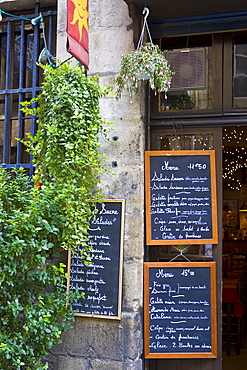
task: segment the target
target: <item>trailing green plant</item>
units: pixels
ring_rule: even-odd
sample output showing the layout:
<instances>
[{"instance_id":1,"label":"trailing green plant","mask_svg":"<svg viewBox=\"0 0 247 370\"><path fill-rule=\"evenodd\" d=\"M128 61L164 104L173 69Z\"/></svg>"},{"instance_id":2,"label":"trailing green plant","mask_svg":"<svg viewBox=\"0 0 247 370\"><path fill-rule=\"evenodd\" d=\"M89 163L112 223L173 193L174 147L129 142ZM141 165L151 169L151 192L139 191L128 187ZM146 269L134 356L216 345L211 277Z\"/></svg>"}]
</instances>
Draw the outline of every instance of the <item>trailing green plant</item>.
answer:
<instances>
[{"instance_id":1,"label":"trailing green plant","mask_svg":"<svg viewBox=\"0 0 247 370\"><path fill-rule=\"evenodd\" d=\"M66 275L63 264L55 264L53 257L61 252L61 248L82 249L82 257L87 264L91 260L87 243L87 232L92 212L92 205L101 200L101 190L99 186L99 175L104 169L99 151L98 134L106 135L105 122L101 119L99 111L99 98L108 94L109 89L101 89L95 78L87 79L80 67L71 68L69 64L65 63L55 70L49 66L41 66L44 70L45 79L38 98L24 103L22 109L27 120L30 115L35 115L38 121L39 128L35 136L28 135L30 141L20 140L26 145L36 164L36 174L32 179L24 173L24 169L14 170L7 170L0 167L0 285L1 289L0 312L0 369L9 370L36 370L47 369L48 365L43 362L43 357L60 339L61 334L73 325L74 316L69 302L75 301L82 295L77 292L73 293L66 291ZM38 187L31 184L42 184Z\"/></svg>"},{"instance_id":2,"label":"trailing green plant","mask_svg":"<svg viewBox=\"0 0 247 370\"><path fill-rule=\"evenodd\" d=\"M118 94L120 94L126 88L131 97L133 93L138 93L140 80L148 80L150 88L156 92L167 92L170 86L173 73L170 68L164 54L160 49L159 46L150 42L140 46L138 49L133 51L129 54L124 54L121 59L120 71L116 81Z\"/></svg>"},{"instance_id":3,"label":"trailing green plant","mask_svg":"<svg viewBox=\"0 0 247 370\"><path fill-rule=\"evenodd\" d=\"M37 167L36 181L40 181L46 187L54 186L54 198L59 202L62 211L66 217L66 221L63 234L62 246L66 248L73 248L84 246L84 255L87 260L87 231L92 213L91 206L101 199L101 190L99 186L99 173L105 171L102 162L102 158L99 153L99 146L98 133L106 134L106 122L100 117L99 98L108 95L110 88L104 89L97 83L97 77L87 78L80 67L71 68L70 63L65 63L56 69L47 66L39 65L44 69L45 79L41 92L37 99L30 101L38 104L37 108L30 108L30 102L26 102L22 110L27 114L31 114L37 117L39 128L35 137L29 135L28 150L33 156Z\"/></svg>"},{"instance_id":4,"label":"trailing green plant","mask_svg":"<svg viewBox=\"0 0 247 370\"><path fill-rule=\"evenodd\" d=\"M66 293L66 275L63 264L54 265L50 257L59 252L62 239L63 230L66 220L57 201L53 197L52 188L44 188L40 190L30 184L30 178L25 174L23 169L8 171L0 167L0 285L1 289L0 312L0 369L9 370L34 370L47 369L48 365L42 361L43 356L47 353L50 348L60 341L60 337L63 332L72 326L74 316L68 300L73 301L79 298L79 293Z\"/></svg>"}]
</instances>

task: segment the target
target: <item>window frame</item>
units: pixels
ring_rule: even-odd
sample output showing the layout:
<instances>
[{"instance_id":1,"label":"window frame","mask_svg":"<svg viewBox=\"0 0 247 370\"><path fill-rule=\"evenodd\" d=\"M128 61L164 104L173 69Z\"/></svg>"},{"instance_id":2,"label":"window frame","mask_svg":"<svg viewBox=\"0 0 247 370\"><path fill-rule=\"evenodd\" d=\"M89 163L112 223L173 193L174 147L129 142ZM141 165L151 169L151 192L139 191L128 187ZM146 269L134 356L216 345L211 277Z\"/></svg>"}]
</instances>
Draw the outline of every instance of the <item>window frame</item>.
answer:
<instances>
[{"instance_id":1,"label":"window frame","mask_svg":"<svg viewBox=\"0 0 247 370\"><path fill-rule=\"evenodd\" d=\"M233 100L233 85L234 49L234 32L224 32L222 33L212 34L212 93L213 105L212 109L202 110L197 110L171 111L163 112L159 111L159 96L156 96L150 91L150 116L151 120L166 119L168 120L176 118L178 119L182 118L187 119L189 118L194 119L201 117L213 117L217 119L217 117L232 117L234 114L236 117L247 116L247 108L235 108ZM160 39L155 41L162 47L163 41ZM182 46L174 44L175 48L180 48ZM202 35L198 35L199 40ZM171 45L171 37L169 41Z\"/></svg>"},{"instance_id":2,"label":"window frame","mask_svg":"<svg viewBox=\"0 0 247 370\"><path fill-rule=\"evenodd\" d=\"M35 169L32 156L30 155L28 161L23 161L22 154L25 150L24 145L17 139L16 148L15 160L11 159L12 122L13 120L17 121L18 138L23 138L23 128L26 120L30 120L30 133L33 137L37 130L37 124L35 116L28 117L20 110L21 106L21 102L27 100L27 94L32 99L37 97L41 87L39 79L40 69L37 65L38 58L42 48L42 30L41 25L33 26L32 32L33 34L32 67L31 85L25 86L24 76L26 72L26 39L27 31L24 27L31 24L31 19L36 17L41 13L46 26L46 38L49 51L55 53L56 37L56 17L57 13L55 10L43 11L28 14L25 14L25 18L30 19L30 21L18 18L20 14L16 14L16 17L6 17L1 22L2 29L6 31L6 58L5 75L4 80L5 84L4 88L0 90L0 97L3 102L3 116L1 120L3 125L3 138L2 161L1 165L5 168L17 168L22 167L26 169L31 177L34 173ZM20 55L18 83L13 89L12 81L14 74L15 38L17 34L15 28L16 24L20 29ZM12 101L18 97L17 117L12 110ZM13 45L9 49L8 45Z\"/></svg>"}]
</instances>

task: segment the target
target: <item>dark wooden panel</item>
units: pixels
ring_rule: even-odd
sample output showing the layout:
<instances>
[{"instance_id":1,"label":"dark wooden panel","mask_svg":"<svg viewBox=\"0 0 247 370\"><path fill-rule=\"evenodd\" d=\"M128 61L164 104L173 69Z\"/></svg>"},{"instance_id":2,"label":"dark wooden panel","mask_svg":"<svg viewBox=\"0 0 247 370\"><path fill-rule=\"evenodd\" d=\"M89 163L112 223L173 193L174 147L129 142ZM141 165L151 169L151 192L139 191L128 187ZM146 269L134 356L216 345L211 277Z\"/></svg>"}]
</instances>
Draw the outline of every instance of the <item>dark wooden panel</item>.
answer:
<instances>
[{"instance_id":1,"label":"dark wooden panel","mask_svg":"<svg viewBox=\"0 0 247 370\"><path fill-rule=\"evenodd\" d=\"M153 367L150 367L150 370L202 370L220 370L221 368L217 366L215 368L215 361L210 359L183 359L181 360L159 360L152 364Z\"/></svg>"},{"instance_id":2,"label":"dark wooden panel","mask_svg":"<svg viewBox=\"0 0 247 370\"><path fill-rule=\"evenodd\" d=\"M222 364L221 360L222 356L221 322L221 281L222 277L221 273L222 269L222 242L220 238L218 245L213 247L213 255L214 259L217 263L217 317L218 327L217 331L218 345L218 357L215 359L195 359L191 360L183 359L179 360L173 359L146 360L147 364L149 370L217 370L222 370ZM204 127L202 132L210 132L214 134L214 138L216 153L216 163L217 169L216 173L217 177L217 194L221 194L222 188L222 178L221 174L222 152L221 148L222 144L222 132L219 126L223 125L219 123L219 125L215 125L213 130L213 124L211 124L211 128ZM172 123L166 125L162 121L161 127L151 130L151 143L150 150L157 150L158 146L158 137L164 133L169 134L175 132L171 129ZM153 246L149 248L150 252L151 261L157 261L157 253L155 253L156 247ZM220 195L218 198L218 219L221 219L222 200ZM184 132L189 133L195 133L195 130L199 132L202 128L188 128L184 126L183 127ZM197 125L203 125L203 118L197 121ZM222 226L219 222L219 236L222 232Z\"/></svg>"},{"instance_id":3,"label":"dark wooden panel","mask_svg":"<svg viewBox=\"0 0 247 370\"><path fill-rule=\"evenodd\" d=\"M232 76L232 33L228 33L224 35L224 72L223 79L224 83L223 88L224 93L223 94L223 110L231 109L232 107L232 86L233 88L232 81L233 81Z\"/></svg>"},{"instance_id":4,"label":"dark wooden panel","mask_svg":"<svg viewBox=\"0 0 247 370\"><path fill-rule=\"evenodd\" d=\"M219 370L221 369L221 365L216 362L215 360L209 359L183 359L181 360L159 360L150 362L150 370L204 370Z\"/></svg>"},{"instance_id":5,"label":"dark wooden panel","mask_svg":"<svg viewBox=\"0 0 247 370\"><path fill-rule=\"evenodd\" d=\"M149 8L150 12L149 17L150 21L165 19L194 16L212 14L243 11L247 10L247 2L244 0L234 0L236 1L228 0L210 0L206 1L202 0L192 0L189 2L178 0L168 0L164 1L156 0L124 0L128 5L132 4L136 5L140 12L145 6Z\"/></svg>"},{"instance_id":6,"label":"dark wooden panel","mask_svg":"<svg viewBox=\"0 0 247 370\"><path fill-rule=\"evenodd\" d=\"M213 75L212 79L213 83L213 109L219 110L222 109L222 62L223 64L222 57L222 35L216 34L218 35L213 35L213 50L212 67L212 71Z\"/></svg>"},{"instance_id":7,"label":"dark wooden panel","mask_svg":"<svg viewBox=\"0 0 247 370\"><path fill-rule=\"evenodd\" d=\"M228 13L208 15L198 16L200 15L194 16L179 18L172 19L158 20L152 23L150 28L152 36L155 38L162 37L177 36L192 35L196 35L201 34L231 31L238 30L245 30L246 26L247 12Z\"/></svg>"}]
</instances>

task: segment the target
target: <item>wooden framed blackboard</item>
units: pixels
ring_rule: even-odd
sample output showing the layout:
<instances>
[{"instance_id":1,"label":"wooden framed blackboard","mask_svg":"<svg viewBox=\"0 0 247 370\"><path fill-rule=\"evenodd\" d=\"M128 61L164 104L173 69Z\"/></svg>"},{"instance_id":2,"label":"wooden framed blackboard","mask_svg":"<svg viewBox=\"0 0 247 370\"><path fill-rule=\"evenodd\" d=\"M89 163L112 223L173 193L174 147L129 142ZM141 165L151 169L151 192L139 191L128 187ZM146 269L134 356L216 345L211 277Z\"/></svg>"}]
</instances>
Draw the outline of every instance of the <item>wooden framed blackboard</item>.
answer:
<instances>
[{"instance_id":1,"label":"wooden framed blackboard","mask_svg":"<svg viewBox=\"0 0 247 370\"><path fill-rule=\"evenodd\" d=\"M215 151L211 150L191 151L149 151L145 152L145 182L146 204L146 245L153 245L218 244L216 188Z\"/></svg>"},{"instance_id":2,"label":"wooden framed blackboard","mask_svg":"<svg viewBox=\"0 0 247 370\"><path fill-rule=\"evenodd\" d=\"M217 358L216 323L216 262L194 262L178 263L170 262L162 263L148 262L144 264L144 350L145 358Z\"/></svg>"},{"instance_id":3,"label":"wooden framed blackboard","mask_svg":"<svg viewBox=\"0 0 247 370\"><path fill-rule=\"evenodd\" d=\"M123 248L124 216L124 200L106 200L102 203L98 203L96 207L98 211L92 219L89 229L88 243L93 249L92 263L85 266L78 253L76 254L69 252L68 259L68 272L69 276L68 283L68 289L72 291L78 290L85 293L85 299L80 299L75 303L71 303L74 311L75 315L80 316L96 317L114 319L120 319L121 312L122 280Z\"/></svg>"}]
</instances>

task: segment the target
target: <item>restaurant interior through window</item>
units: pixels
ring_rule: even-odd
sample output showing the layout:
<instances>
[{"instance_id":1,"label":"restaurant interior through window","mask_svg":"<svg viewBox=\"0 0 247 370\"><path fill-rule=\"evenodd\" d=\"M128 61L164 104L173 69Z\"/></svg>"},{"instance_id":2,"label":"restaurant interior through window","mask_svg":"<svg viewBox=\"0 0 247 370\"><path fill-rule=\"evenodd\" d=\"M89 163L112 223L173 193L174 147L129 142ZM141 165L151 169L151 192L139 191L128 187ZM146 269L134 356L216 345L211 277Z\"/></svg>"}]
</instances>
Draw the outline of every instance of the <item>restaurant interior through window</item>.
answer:
<instances>
[{"instance_id":1,"label":"restaurant interior through window","mask_svg":"<svg viewBox=\"0 0 247 370\"><path fill-rule=\"evenodd\" d=\"M247 128L238 126L236 127L228 127L223 129L223 229L224 251L232 253L245 253L245 250L241 246L246 244L247 236L247 160L246 162L247 154Z\"/></svg>"},{"instance_id":2,"label":"restaurant interior through window","mask_svg":"<svg viewBox=\"0 0 247 370\"><path fill-rule=\"evenodd\" d=\"M229 361L236 356L240 359L246 350L246 305L247 301L246 278L246 260L247 254L246 250L247 236L247 131L247 127L243 126L235 126L231 127L223 128L223 221L222 235L223 243L223 286L222 299L223 303L222 310L223 355L225 349L225 364L223 363L223 369L228 369Z\"/></svg>"}]
</instances>

